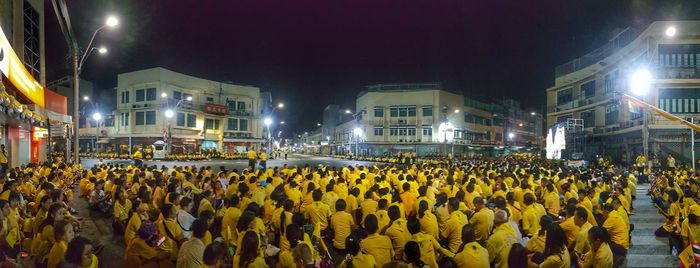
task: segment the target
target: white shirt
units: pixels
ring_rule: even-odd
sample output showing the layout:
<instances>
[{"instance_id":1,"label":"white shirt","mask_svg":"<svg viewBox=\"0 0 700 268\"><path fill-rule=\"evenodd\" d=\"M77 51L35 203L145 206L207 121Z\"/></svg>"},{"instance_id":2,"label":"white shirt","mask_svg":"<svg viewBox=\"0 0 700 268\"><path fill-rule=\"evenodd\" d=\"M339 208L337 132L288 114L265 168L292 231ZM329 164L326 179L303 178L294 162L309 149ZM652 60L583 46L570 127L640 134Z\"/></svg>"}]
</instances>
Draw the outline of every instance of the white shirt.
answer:
<instances>
[{"instance_id":1,"label":"white shirt","mask_svg":"<svg viewBox=\"0 0 700 268\"><path fill-rule=\"evenodd\" d=\"M176 218L176 222L179 224L181 229L182 229L184 239L189 239L191 235L191 227L193 223L196 218L194 217L189 213L183 210L179 210L178 214Z\"/></svg>"}]
</instances>

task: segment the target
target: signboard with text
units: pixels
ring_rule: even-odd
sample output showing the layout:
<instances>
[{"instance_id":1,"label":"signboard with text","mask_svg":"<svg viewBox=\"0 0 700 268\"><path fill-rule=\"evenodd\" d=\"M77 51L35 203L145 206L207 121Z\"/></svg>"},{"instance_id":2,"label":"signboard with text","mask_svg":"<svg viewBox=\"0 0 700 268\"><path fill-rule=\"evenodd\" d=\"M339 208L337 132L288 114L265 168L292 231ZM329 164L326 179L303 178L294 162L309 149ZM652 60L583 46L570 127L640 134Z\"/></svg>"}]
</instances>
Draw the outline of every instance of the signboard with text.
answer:
<instances>
[{"instance_id":1,"label":"signboard with text","mask_svg":"<svg viewBox=\"0 0 700 268\"><path fill-rule=\"evenodd\" d=\"M223 105L214 104L206 103L208 104L204 104L204 112L212 114L225 115L226 115L228 111L227 107Z\"/></svg>"},{"instance_id":2,"label":"signboard with text","mask_svg":"<svg viewBox=\"0 0 700 268\"><path fill-rule=\"evenodd\" d=\"M41 107L44 107L44 87L30 74L14 51L10 43L0 27L0 71L24 97Z\"/></svg>"}]
</instances>

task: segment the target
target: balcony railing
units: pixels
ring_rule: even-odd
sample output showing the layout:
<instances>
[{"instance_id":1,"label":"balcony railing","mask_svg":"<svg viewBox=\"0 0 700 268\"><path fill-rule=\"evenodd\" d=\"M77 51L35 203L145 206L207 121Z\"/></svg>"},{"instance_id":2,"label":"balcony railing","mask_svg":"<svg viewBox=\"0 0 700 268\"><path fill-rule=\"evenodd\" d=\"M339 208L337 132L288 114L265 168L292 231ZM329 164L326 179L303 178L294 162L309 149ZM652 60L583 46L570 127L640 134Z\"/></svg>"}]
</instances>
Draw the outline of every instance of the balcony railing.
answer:
<instances>
[{"instance_id":1,"label":"balcony railing","mask_svg":"<svg viewBox=\"0 0 700 268\"><path fill-rule=\"evenodd\" d=\"M659 67L655 69L654 74L655 78L660 79L700 79L700 69L693 67Z\"/></svg>"},{"instance_id":2,"label":"balcony railing","mask_svg":"<svg viewBox=\"0 0 700 268\"><path fill-rule=\"evenodd\" d=\"M560 65L555 68L555 77L560 77L577 71L583 69L600 61L616 52L621 48L625 46L635 39L640 33L638 30L627 28L611 39L606 44L591 52L581 57Z\"/></svg>"}]
</instances>

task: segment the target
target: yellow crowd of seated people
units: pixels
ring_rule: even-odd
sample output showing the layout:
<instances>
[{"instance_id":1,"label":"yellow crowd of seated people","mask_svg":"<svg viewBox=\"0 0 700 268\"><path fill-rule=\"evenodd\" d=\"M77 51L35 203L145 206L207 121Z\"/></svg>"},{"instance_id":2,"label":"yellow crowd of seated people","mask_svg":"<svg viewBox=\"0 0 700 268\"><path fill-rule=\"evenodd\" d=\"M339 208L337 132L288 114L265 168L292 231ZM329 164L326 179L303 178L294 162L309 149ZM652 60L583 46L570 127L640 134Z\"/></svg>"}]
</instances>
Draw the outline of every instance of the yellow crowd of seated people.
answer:
<instances>
[{"instance_id":1,"label":"yellow crowd of seated people","mask_svg":"<svg viewBox=\"0 0 700 268\"><path fill-rule=\"evenodd\" d=\"M584 267L612 267L623 262L630 245L630 227L629 218L636 193L636 174L606 163L585 168L571 168L528 154L461 160L434 158L405 165L290 167L246 168L241 170L215 171L209 167L181 166L159 168L101 164L86 170L79 181L80 196L104 195L114 220L114 231L125 237L124 263L141 267L218 267L226 262L234 267L302 267L310 263L347 267L395 267L402 264L411 267L439 267L452 264L459 267L569 267L574 263ZM59 246L65 237L55 237L55 232L39 225L37 234ZM48 205L48 215L55 215Z\"/></svg>"}]
</instances>

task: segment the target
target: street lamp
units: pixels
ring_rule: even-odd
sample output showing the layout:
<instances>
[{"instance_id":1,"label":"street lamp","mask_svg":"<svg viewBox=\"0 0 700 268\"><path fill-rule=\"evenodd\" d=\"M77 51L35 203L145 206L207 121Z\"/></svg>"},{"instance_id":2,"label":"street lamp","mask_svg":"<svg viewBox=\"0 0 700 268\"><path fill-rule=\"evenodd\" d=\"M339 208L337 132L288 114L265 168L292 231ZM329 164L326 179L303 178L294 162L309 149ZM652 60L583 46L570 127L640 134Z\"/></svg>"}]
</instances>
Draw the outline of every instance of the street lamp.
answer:
<instances>
[{"instance_id":1,"label":"street lamp","mask_svg":"<svg viewBox=\"0 0 700 268\"><path fill-rule=\"evenodd\" d=\"M356 158L359 154L359 139L363 132L363 131L361 128L357 127L355 128L354 128L353 132L355 136L356 145L355 152L355 156Z\"/></svg>"},{"instance_id":2,"label":"street lamp","mask_svg":"<svg viewBox=\"0 0 700 268\"><path fill-rule=\"evenodd\" d=\"M530 114L531 116L535 116L537 114L535 112L531 112Z\"/></svg>"},{"instance_id":3,"label":"street lamp","mask_svg":"<svg viewBox=\"0 0 700 268\"><path fill-rule=\"evenodd\" d=\"M676 35L677 31L677 30L674 26L670 26L666 29L665 34L668 37L674 37Z\"/></svg>"},{"instance_id":4,"label":"street lamp","mask_svg":"<svg viewBox=\"0 0 700 268\"><path fill-rule=\"evenodd\" d=\"M454 113L458 113L461 111L459 109L455 109L454 112Z\"/></svg>"},{"instance_id":5,"label":"street lamp","mask_svg":"<svg viewBox=\"0 0 700 268\"><path fill-rule=\"evenodd\" d=\"M161 98L165 99L166 97L167 99L167 95L168 96L166 92L162 92L164 93L161 93Z\"/></svg>"},{"instance_id":6,"label":"street lamp","mask_svg":"<svg viewBox=\"0 0 700 268\"><path fill-rule=\"evenodd\" d=\"M169 109L165 111L165 116L168 118L172 118L174 115L174 111L170 109Z\"/></svg>"},{"instance_id":7,"label":"street lamp","mask_svg":"<svg viewBox=\"0 0 700 268\"><path fill-rule=\"evenodd\" d=\"M99 47L101 48L97 48L97 49L100 54L104 54L108 52L107 48L103 47Z\"/></svg>"},{"instance_id":8,"label":"street lamp","mask_svg":"<svg viewBox=\"0 0 700 268\"><path fill-rule=\"evenodd\" d=\"M629 84L631 92L635 95L639 96L643 96L647 94L651 86L652 79L652 75L648 69L644 68L634 71L630 77Z\"/></svg>"},{"instance_id":9,"label":"street lamp","mask_svg":"<svg viewBox=\"0 0 700 268\"><path fill-rule=\"evenodd\" d=\"M268 154L272 153L271 152L270 150L272 146L271 141L271 137L270 126L272 123L272 119L269 117L265 117L267 118L264 118L263 122L267 129L268 139Z\"/></svg>"},{"instance_id":10,"label":"street lamp","mask_svg":"<svg viewBox=\"0 0 700 268\"><path fill-rule=\"evenodd\" d=\"M192 101L193 99L193 97L191 96L187 96L186 100L188 101Z\"/></svg>"},{"instance_id":11,"label":"street lamp","mask_svg":"<svg viewBox=\"0 0 700 268\"><path fill-rule=\"evenodd\" d=\"M279 103L277 106L277 108L284 108L284 103Z\"/></svg>"},{"instance_id":12,"label":"street lamp","mask_svg":"<svg viewBox=\"0 0 700 268\"><path fill-rule=\"evenodd\" d=\"M351 114L352 113L351 110L347 109L345 111L346 114Z\"/></svg>"},{"instance_id":13,"label":"street lamp","mask_svg":"<svg viewBox=\"0 0 700 268\"><path fill-rule=\"evenodd\" d=\"M84 101L88 101L91 99L87 96L84 96L83 99Z\"/></svg>"},{"instance_id":14,"label":"street lamp","mask_svg":"<svg viewBox=\"0 0 700 268\"><path fill-rule=\"evenodd\" d=\"M92 116L92 117L96 122L96 130L95 143L93 144L93 148L94 148L96 153L99 153L99 151L97 148L97 141L99 138L99 128L100 120L102 119L102 115L98 112L95 112Z\"/></svg>"},{"instance_id":15,"label":"street lamp","mask_svg":"<svg viewBox=\"0 0 700 268\"><path fill-rule=\"evenodd\" d=\"M107 17L104 24L95 30L86 48L81 50L76 39L76 36L71 28L70 17L65 1L52 1L53 8L57 15L61 28L70 50L73 66L73 101L74 105L73 110L73 162L79 163L79 115L79 77L82 70L83 64L88 57L95 49L92 45L97 34L105 27L112 28L116 27L119 23L118 19L114 16ZM98 52L107 51L99 49ZM82 56L78 55L82 52Z\"/></svg>"},{"instance_id":16,"label":"street lamp","mask_svg":"<svg viewBox=\"0 0 700 268\"><path fill-rule=\"evenodd\" d=\"M511 146L515 145L514 144L514 140L513 142L515 135L513 132L509 132L511 133L508 133L508 137L511 142Z\"/></svg>"},{"instance_id":17,"label":"street lamp","mask_svg":"<svg viewBox=\"0 0 700 268\"><path fill-rule=\"evenodd\" d=\"M321 123L317 123L317 125L319 128L322 124Z\"/></svg>"},{"instance_id":18,"label":"street lamp","mask_svg":"<svg viewBox=\"0 0 700 268\"><path fill-rule=\"evenodd\" d=\"M285 124L285 121L281 121L280 124L283 125Z\"/></svg>"}]
</instances>

